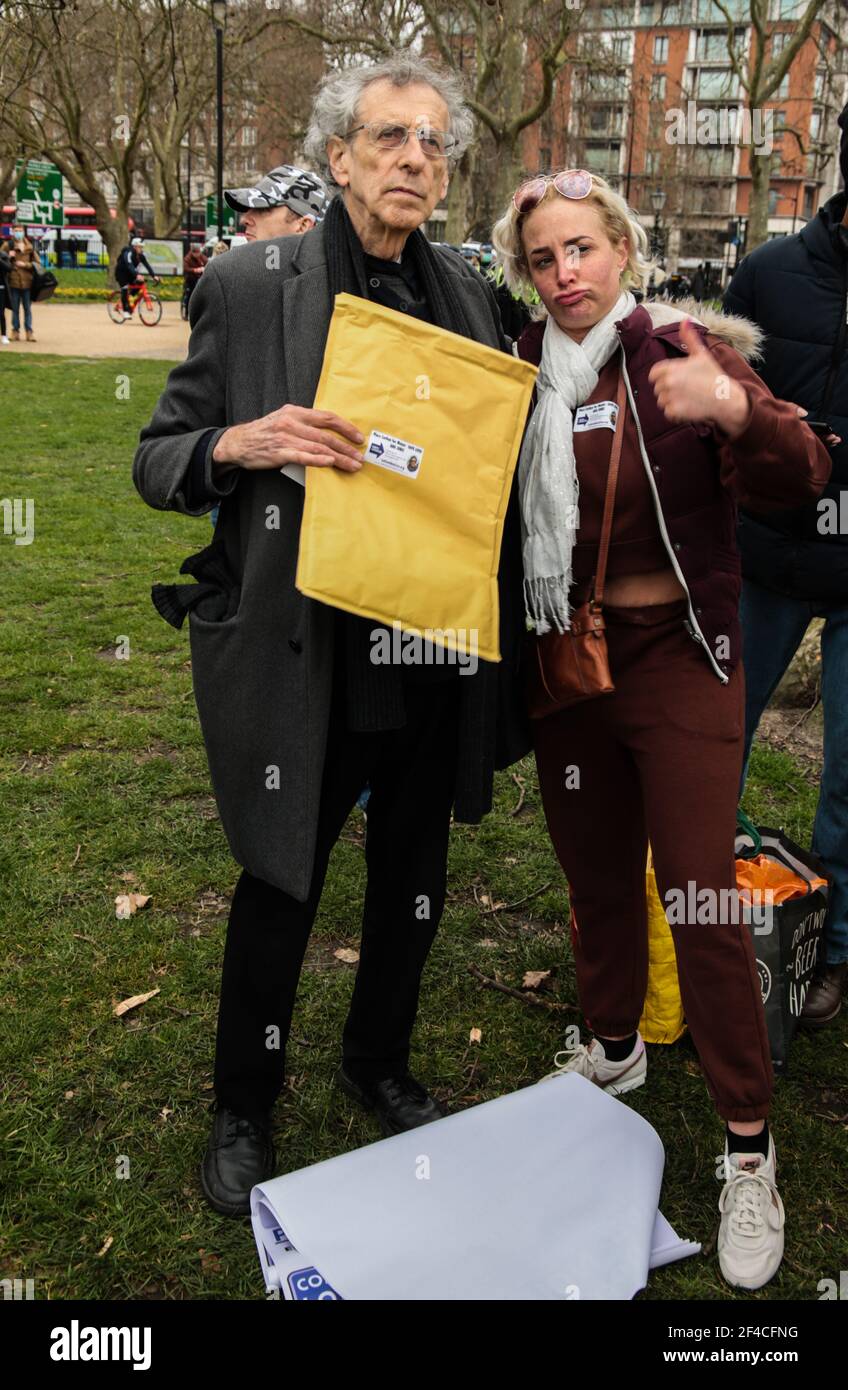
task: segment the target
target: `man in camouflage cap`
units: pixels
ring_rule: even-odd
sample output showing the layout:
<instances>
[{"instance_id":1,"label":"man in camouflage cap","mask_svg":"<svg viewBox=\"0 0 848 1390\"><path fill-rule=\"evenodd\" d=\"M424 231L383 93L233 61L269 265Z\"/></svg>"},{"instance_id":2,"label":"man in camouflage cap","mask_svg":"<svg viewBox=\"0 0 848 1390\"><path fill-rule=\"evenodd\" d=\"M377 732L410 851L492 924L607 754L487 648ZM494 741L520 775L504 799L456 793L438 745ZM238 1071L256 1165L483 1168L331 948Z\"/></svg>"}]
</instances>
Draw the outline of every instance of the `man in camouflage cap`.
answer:
<instances>
[{"instance_id":1,"label":"man in camouflage cap","mask_svg":"<svg viewBox=\"0 0 848 1390\"><path fill-rule=\"evenodd\" d=\"M230 207L241 213L241 230L248 240L265 240L281 236L303 234L321 221L329 203L329 195L323 182L317 175L292 165L284 165L274 168L254 186L224 191L224 197Z\"/></svg>"}]
</instances>

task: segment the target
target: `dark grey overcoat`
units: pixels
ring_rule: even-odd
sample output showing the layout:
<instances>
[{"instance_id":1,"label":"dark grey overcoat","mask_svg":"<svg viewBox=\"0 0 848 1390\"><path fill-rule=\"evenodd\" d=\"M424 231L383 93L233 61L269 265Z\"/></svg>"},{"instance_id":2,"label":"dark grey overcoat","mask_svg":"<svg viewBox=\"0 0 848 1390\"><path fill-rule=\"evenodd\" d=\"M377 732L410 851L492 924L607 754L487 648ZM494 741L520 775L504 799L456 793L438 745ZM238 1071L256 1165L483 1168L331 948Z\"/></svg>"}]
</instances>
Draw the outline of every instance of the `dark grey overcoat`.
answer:
<instances>
[{"instance_id":1,"label":"dark grey overcoat","mask_svg":"<svg viewBox=\"0 0 848 1390\"><path fill-rule=\"evenodd\" d=\"M190 300L191 335L188 358L172 370L150 422L142 431L133 466L134 484L149 506L201 516L223 499L215 537L224 541L228 564L241 589L236 612L222 621L209 621L192 609L189 616L194 689L219 812L234 858L251 873L304 901L311 881L332 687L334 611L302 595L294 586L304 488L277 470L234 470L212 481L211 452L224 427L256 419L288 403L312 406L332 310L322 227L304 235L253 243L210 261ZM470 686L483 680L495 735L494 766L507 766L529 750L530 738L516 680L524 625L516 496L513 488L501 556L501 664L480 663L478 675L459 677L466 704ZM503 347L495 303L481 277L453 252L437 249L479 342ZM205 486L209 499L191 506L189 483L192 456L203 432L215 428L206 451ZM457 818L476 820L491 806L491 770L485 803L476 814ZM268 525L268 507L279 507L279 529ZM457 440L457 464L468 459ZM275 790L273 771L277 766L281 785ZM197 550L209 537L198 536Z\"/></svg>"}]
</instances>

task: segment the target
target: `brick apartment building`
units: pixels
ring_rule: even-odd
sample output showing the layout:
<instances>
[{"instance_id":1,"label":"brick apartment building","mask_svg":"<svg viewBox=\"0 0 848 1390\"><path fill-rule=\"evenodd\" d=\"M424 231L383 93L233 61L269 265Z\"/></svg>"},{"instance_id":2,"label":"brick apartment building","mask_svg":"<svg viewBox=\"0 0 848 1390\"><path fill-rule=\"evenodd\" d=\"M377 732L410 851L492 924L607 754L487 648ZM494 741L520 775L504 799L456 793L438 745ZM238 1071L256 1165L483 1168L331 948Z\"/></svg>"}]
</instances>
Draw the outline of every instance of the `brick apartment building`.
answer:
<instances>
[{"instance_id":1,"label":"brick apartment building","mask_svg":"<svg viewBox=\"0 0 848 1390\"><path fill-rule=\"evenodd\" d=\"M585 166L609 179L636 209L647 229L657 228L657 248L664 251L668 269L687 268L707 259L733 266L737 248L726 240L733 231L744 237L751 187L748 150L733 139L733 121L744 106L744 93L728 56L729 24L712 0L620 0L618 4L588 9L573 47L575 62L563 69L549 113L526 132L523 154L527 169ZM848 11L843 4L827 6L754 127L758 140L765 140L770 124L771 160L768 231L770 237L796 232L839 187L837 115L848 97L845 56L848 39ZM768 55L785 46L795 31L802 0L770 0ZM734 50L750 54L754 43L749 0L724 0L727 10L740 21L734 31ZM668 143L674 120L687 122L687 143ZM711 144L691 139L699 129L719 136ZM605 71L597 72L599 54Z\"/></svg>"}]
</instances>

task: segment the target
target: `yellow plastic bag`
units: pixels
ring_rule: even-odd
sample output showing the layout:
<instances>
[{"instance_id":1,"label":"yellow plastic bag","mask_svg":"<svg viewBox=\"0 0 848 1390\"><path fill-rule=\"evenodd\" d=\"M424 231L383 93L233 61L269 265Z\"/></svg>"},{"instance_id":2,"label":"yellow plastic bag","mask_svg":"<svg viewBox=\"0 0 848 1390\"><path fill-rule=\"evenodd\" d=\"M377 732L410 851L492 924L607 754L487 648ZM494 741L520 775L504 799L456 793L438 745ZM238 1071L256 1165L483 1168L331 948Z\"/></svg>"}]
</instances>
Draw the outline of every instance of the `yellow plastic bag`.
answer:
<instances>
[{"instance_id":1,"label":"yellow plastic bag","mask_svg":"<svg viewBox=\"0 0 848 1390\"><path fill-rule=\"evenodd\" d=\"M451 651L474 650L483 660L500 661L497 575L504 521L536 368L504 353L355 296L337 294L314 408L331 410L356 424L366 438L362 450L368 460L357 474L329 468L306 468L306 493L296 577L297 588L307 596L404 631L412 631Z\"/></svg>"},{"instance_id":2,"label":"yellow plastic bag","mask_svg":"<svg viewBox=\"0 0 848 1390\"><path fill-rule=\"evenodd\" d=\"M648 942L649 964L647 991L639 1030L644 1040L651 1043L673 1043L681 1036L686 1027L679 989L676 956L671 932L658 891L649 849L646 871L646 884L648 919Z\"/></svg>"}]
</instances>

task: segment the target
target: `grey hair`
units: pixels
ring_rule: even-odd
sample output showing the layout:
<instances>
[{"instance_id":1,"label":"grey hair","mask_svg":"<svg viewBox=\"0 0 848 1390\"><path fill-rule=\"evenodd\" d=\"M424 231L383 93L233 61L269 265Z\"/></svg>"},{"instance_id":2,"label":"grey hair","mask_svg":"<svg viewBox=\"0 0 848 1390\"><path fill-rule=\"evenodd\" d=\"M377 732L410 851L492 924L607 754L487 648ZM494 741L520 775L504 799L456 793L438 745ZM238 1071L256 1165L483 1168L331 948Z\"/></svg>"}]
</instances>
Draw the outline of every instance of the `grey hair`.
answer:
<instances>
[{"instance_id":1,"label":"grey hair","mask_svg":"<svg viewBox=\"0 0 848 1390\"><path fill-rule=\"evenodd\" d=\"M458 76L427 58L397 50L379 62L326 73L320 84L313 103L308 130L303 144L304 156L331 186L335 186L327 157L326 144L332 136L342 137L356 124L359 104L365 88L377 81L388 79L396 88L419 82L430 86L445 101L449 114L449 131L458 142L450 154L451 160L458 160L472 141L474 130L474 115L465 103L464 85Z\"/></svg>"}]
</instances>

